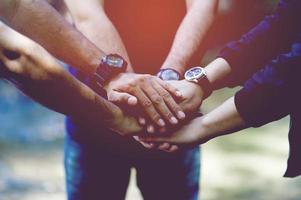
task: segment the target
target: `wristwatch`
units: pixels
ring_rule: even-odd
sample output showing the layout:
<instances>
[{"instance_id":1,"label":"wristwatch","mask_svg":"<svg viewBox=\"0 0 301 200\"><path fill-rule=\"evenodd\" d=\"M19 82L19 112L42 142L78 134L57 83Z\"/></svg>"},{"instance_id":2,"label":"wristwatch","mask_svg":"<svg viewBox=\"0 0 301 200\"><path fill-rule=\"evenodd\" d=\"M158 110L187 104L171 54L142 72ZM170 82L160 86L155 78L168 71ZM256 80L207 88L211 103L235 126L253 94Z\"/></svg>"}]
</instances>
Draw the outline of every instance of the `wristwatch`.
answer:
<instances>
[{"instance_id":1,"label":"wristwatch","mask_svg":"<svg viewBox=\"0 0 301 200\"><path fill-rule=\"evenodd\" d=\"M199 85L203 89L204 93L204 98L207 98L212 92L211 84L210 83L207 77L207 75L205 69L201 67L197 66L198 67L194 67L186 71L184 76L187 81L193 82Z\"/></svg>"},{"instance_id":2,"label":"wristwatch","mask_svg":"<svg viewBox=\"0 0 301 200\"><path fill-rule=\"evenodd\" d=\"M101 62L97 68L95 74L96 83L103 87L107 82L117 75L123 72L125 72L127 65L127 63L120 55L116 54L108 54L110 55L106 55L101 58Z\"/></svg>"},{"instance_id":3,"label":"wristwatch","mask_svg":"<svg viewBox=\"0 0 301 200\"><path fill-rule=\"evenodd\" d=\"M157 73L157 77L158 77L163 80L165 81L168 80L178 80L180 79L180 75L179 72L178 72L175 70L171 68L167 68L163 69L159 69L161 70Z\"/></svg>"}]
</instances>

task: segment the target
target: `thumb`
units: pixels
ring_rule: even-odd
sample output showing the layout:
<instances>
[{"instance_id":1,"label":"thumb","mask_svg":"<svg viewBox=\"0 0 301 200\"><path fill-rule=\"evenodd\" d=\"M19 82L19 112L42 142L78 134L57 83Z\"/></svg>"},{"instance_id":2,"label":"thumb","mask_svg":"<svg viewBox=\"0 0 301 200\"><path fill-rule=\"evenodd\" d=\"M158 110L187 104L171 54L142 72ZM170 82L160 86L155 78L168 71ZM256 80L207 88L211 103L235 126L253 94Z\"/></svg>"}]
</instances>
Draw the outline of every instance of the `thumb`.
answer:
<instances>
[{"instance_id":1,"label":"thumb","mask_svg":"<svg viewBox=\"0 0 301 200\"><path fill-rule=\"evenodd\" d=\"M115 91L110 91L108 94L108 100L114 103L120 104L124 104L133 105L131 106L137 105L138 101L136 97L131 95L127 93Z\"/></svg>"}]
</instances>

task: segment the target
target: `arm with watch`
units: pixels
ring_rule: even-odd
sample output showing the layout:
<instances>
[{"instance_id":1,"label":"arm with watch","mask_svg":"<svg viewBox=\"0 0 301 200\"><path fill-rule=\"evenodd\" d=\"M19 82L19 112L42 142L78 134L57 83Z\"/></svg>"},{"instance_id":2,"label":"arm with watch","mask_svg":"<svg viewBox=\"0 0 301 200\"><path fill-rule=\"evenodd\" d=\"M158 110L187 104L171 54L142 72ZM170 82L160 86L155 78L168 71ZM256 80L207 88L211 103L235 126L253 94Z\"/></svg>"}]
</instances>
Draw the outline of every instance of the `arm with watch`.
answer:
<instances>
[{"instance_id":1,"label":"arm with watch","mask_svg":"<svg viewBox=\"0 0 301 200\"><path fill-rule=\"evenodd\" d=\"M178 123L174 115L181 119L185 117L180 108L171 97L173 95L179 95L173 87L166 83L161 82L154 77L147 75L137 75L128 73L124 73L127 63L122 57L114 54L106 54L90 41L70 24L45 0L30 1L24 0L5 0L0 3L0 16L4 18L12 27L39 43L51 53L60 59L74 67L79 69L87 74L95 77L100 86L107 84L109 99L110 95L113 91L119 92L119 98L125 97L129 98L130 102L135 104L140 103L152 120L160 126L165 126L163 118L173 123ZM128 85L136 84L135 88L128 86L124 88L123 79L132 80ZM156 90L145 82L150 82L155 84ZM114 85L108 84L114 77ZM159 91L164 94L164 98L160 97ZM122 77L119 82L116 80ZM168 106L164 103L167 102Z\"/></svg>"},{"instance_id":2,"label":"arm with watch","mask_svg":"<svg viewBox=\"0 0 301 200\"><path fill-rule=\"evenodd\" d=\"M121 109L98 95L87 86L82 83L69 74L48 52L39 45L0 22L0 78L6 79L25 94L41 104L55 111L71 117L80 122L81 125L91 127L102 127L105 125L120 134L126 136L139 134L142 129L138 124L135 118L125 115Z\"/></svg>"},{"instance_id":3,"label":"arm with watch","mask_svg":"<svg viewBox=\"0 0 301 200\"><path fill-rule=\"evenodd\" d=\"M173 144L201 144L211 139L222 135L229 134L247 127L257 127L281 118L294 111L291 107L298 98L295 88L298 84L299 80L298 76L300 67L300 43L293 41L299 37L300 29L298 18L300 18L300 12L301 2L297 0L293 1L281 0L274 14L268 16L250 31L244 35L239 40L230 43L221 51L219 56L204 69L211 88L214 90L229 86L231 87L240 85L247 80L243 88L232 97L214 110L203 116L195 119L177 131L171 134L154 137L147 136L146 139L140 138L146 142L169 142ZM281 54L287 51L289 46L292 52L285 54ZM288 102L285 106L282 102ZM261 71L256 71L261 67ZM276 57L277 59L271 60Z\"/></svg>"},{"instance_id":4,"label":"arm with watch","mask_svg":"<svg viewBox=\"0 0 301 200\"><path fill-rule=\"evenodd\" d=\"M184 111L188 115L187 120L191 119L201 106L203 99L211 94L211 89L210 84L207 78L205 70L201 67L197 66L199 67L194 67L186 71L185 75L185 79L179 81L180 75L175 70L171 69L161 69L157 76L166 81L172 85L180 91L182 95L182 98L179 104ZM152 149L156 148L168 152L172 152L178 150L178 146L166 142L160 143L157 145L152 142L143 141L138 138L137 141L139 141L143 146L147 148ZM171 131L177 129L183 125L183 123L176 127L169 127L163 130L165 133L159 134L161 135L165 134ZM153 126L148 124L147 126L148 128ZM152 134L156 131L152 128ZM140 125L145 125L143 124L139 121Z\"/></svg>"},{"instance_id":5,"label":"arm with watch","mask_svg":"<svg viewBox=\"0 0 301 200\"><path fill-rule=\"evenodd\" d=\"M200 48L216 16L219 0L204 0L200 1L194 0L186 0L187 13L179 27L176 34L171 48L160 70L157 74L159 78L165 81L174 80L180 80L184 75L184 73L190 61L196 54ZM183 99L181 106L184 112L188 111L189 112L194 111L197 109L196 107L200 106L202 101L202 97L200 96L199 101L194 98L194 101L190 101L190 103L186 104L188 96L187 91L182 91ZM177 84L173 81L174 86L179 87L183 87L187 86L187 82L183 81ZM201 96L201 91L197 94ZM192 98L198 95L194 95L190 97ZM186 95L183 95L183 92L186 92ZM141 122L145 122L144 118ZM192 89L195 86L191 86Z\"/></svg>"},{"instance_id":6,"label":"arm with watch","mask_svg":"<svg viewBox=\"0 0 301 200\"><path fill-rule=\"evenodd\" d=\"M182 77L187 69L189 65L193 65L190 62L192 58L197 57L201 59L201 55L196 55L200 48L204 48L203 44L204 40L216 17L218 8L219 0L186 0L187 13L180 25L177 31L171 48L164 62L161 67L161 69L172 69L178 72Z\"/></svg>"}]
</instances>

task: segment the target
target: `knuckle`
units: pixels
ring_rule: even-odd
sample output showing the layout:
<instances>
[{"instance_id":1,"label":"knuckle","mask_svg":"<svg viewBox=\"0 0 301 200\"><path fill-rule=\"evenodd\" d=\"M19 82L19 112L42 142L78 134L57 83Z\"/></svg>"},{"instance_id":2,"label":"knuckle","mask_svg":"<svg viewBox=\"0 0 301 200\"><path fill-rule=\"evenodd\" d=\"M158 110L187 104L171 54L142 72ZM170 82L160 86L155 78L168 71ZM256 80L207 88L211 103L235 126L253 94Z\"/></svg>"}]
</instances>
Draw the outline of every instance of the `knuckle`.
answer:
<instances>
[{"instance_id":1,"label":"knuckle","mask_svg":"<svg viewBox=\"0 0 301 200\"><path fill-rule=\"evenodd\" d=\"M151 116L151 118L154 120L152 121L157 121L162 118L160 116L157 112L154 112Z\"/></svg>"},{"instance_id":2,"label":"knuckle","mask_svg":"<svg viewBox=\"0 0 301 200\"><path fill-rule=\"evenodd\" d=\"M141 76L143 77L143 81L146 83L148 83L152 80L152 76L148 74Z\"/></svg>"},{"instance_id":3,"label":"knuckle","mask_svg":"<svg viewBox=\"0 0 301 200\"><path fill-rule=\"evenodd\" d=\"M133 92L134 88L135 87L131 84L133 83L131 83L124 85L120 86L120 88L122 91L131 92L129 93ZM118 89L118 87L114 88L117 89Z\"/></svg>"},{"instance_id":4,"label":"knuckle","mask_svg":"<svg viewBox=\"0 0 301 200\"><path fill-rule=\"evenodd\" d=\"M152 102L148 100L143 100L141 103L142 106L148 108L152 106Z\"/></svg>"},{"instance_id":5,"label":"knuckle","mask_svg":"<svg viewBox=\"0 0 301 200\"><path fill-rule=\"evenodd\" d=\"M162 90L161 95L164 99L170 99L171 97L171 96L167 91L163 91Z\"/></svg>"},{"instance_id":6,"label":"knuckle","mask_svg":"<svg viewBox=\"0 0 301 200\"><path fill-rule=\"evenodd\" d=\"M173 117L173 114L171 112L167 111L164 113L165 118L166 117L169 118L169 119Z\"/></svg>"},{"instance_id":7,"label":"knuckle","mask_svg":"<svg viewBox=\"0 0 301 200\"><path fill-rule=\"evenodd\" d=\"M151 99L153 103L157 105L162 103L163 99L161 96L157 95L152 95Z\"/></svg>"},{"instance_id":8,"label":"knuckle","mask_svg":"<svg viewBox=\"0 0 301 200\"><path fill-rule=\"evenodd\" d=\"M164 87L169 89L170 90L174 90L173 86L172 86L168 83L164 82Z\"/></svg>"},{"instance_id":9,"label":"knuckle","mask_svg":"<svg viewBox=\"0 0 301 200\"><path fill-rule=\"evenodd\" d=\"M134 81L132 81L128 83L128 87L132 88L136 87L136 82Z\"/></svg>"},{"instance_id":10,"label":"knuckle","mask_svg":"<svg viewBox=\"0 0 301 200\"><path fill-rule=\"evenodd\" d=\"M178 112L183 110L179 107L181 106L178 106L176 103L171 105L171 108L174 112Z\"/></svg>"},{"instance_id":11,"label":"knuckle","mask_svg":"<svg viewBox=\"0 0 301 200\"><path fill-rule=\"evenodd\" d=\"M145 79L149 79L153 77L149 74L146 74L143 76Z\"/></svg>"},{"instance_id":12,"label":"knuckle","mask_svg":"<svg viewBox=\"0 0 301 200\"><path fill-rule=\"evenodd\" d=\"M147 81L148 80L148 76L146 75L141 75L143 76L139 76L138 81L143 83Z\"/></svg>"}]
</instances>

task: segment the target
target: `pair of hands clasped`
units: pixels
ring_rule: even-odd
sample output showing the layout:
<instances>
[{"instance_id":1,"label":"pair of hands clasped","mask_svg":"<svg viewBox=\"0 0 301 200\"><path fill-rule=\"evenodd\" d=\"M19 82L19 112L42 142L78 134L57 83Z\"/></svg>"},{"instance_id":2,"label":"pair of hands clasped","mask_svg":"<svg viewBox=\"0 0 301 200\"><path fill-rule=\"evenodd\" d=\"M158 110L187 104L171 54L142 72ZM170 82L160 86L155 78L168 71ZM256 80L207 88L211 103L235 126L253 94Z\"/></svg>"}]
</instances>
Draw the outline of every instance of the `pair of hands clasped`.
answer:
<instances>
[{"instance_id":1,"label":"pair of hands clasped","mask_svg":"<svg viewBox=\"0 0 301 200\"><path fill-rule=\"evenodd\" d=\"M133 126L131 120L125 120L121 115L121 118L116 125L119 129L119 132L126 136L140 135L133 137L147 148L158 148L165 151L174 151L178 149L177 146L166 143L155 143L143 142L143 137L152 134L152 136L156 137L156 135L171 135L182 125L185 120L190 117L185 114L190 114L197 111L201 104L203 99L203 92L200 86L194 83L185 80L175 81L164 81L155 76L145 74L125 73L121 73L107 84L106 87L109 101L126 108L131 111L131 115L134 115L143 131L139 130L138 126Z\"/></svg>"}]
</instances>

